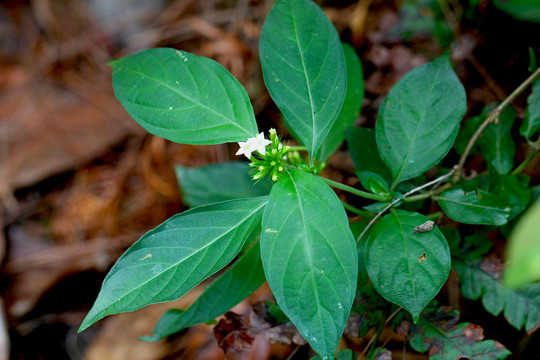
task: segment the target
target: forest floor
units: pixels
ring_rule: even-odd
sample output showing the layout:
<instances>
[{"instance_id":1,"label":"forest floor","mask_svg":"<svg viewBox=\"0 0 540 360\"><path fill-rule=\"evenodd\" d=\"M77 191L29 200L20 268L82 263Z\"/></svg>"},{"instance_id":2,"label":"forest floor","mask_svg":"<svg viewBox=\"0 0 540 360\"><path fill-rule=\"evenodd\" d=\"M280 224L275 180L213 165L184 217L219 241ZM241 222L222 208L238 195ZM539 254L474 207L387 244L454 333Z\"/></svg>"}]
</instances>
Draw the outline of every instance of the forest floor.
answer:
<instances>
[{"instance_id":1,"label":"forest floor","mask_svg":"<svg viewBox=\"0 0 540 360\"><path fill-rule=\"evenodd\" d=\"M150 333L159 316L169 308L186 308L204 288L204 283L176 302L154 305L139 311L111 316L78 335L76 331L96 297L105 274L123 251L144 233L172 215L185 209L173 167L177 164L190 167L235 160L236 144L201 146L175 144L147 134L128 115L114 97L108 61L152 47L172 47L215 59L229 70L248 90L261 131L276 126L281 134L288 134L264 86L258 55L258 38L272 0L99 1L9 1L0 3L0 222L0 254L3 291L0 300L0 359L144 360L155 359L224 359L210 325L199 325L161 342L145 343L137 338ZM517 20L495 8L490 0L471 7L468 1L443 1L344 0L319 2L344 41L354 45L363 63L366 94L357 126L373 127L379 106L391 88L406 72L449 51L458 76L467 91L468 105L467 117L479 114L485 104L503 100L529 75L529 48L540 50L540 24ZM485 313L478 302L458 299L464 319L481 325L489 337L518 348L525 334L508 326L504 320ZM308 349L296 350L296 345L273 344L259 335L248 350L229 355L236 359L308 359ZM324 176L355 186L358 182L345 147L331 157ZM232 311L248 315L254 302L272 297L265 285ZM387 328L380 338L401 357L404 338ZM539 156L524 171L538 185L540 177ZM518 118L523 118L528 91L513 102ZM349 341L361 348L373 335L372 331L363 338ZM425 359L429 356L407 351L407 359ZM517 148L517 159L524 158L524 149Z\"/></svg>"}]
</instances>

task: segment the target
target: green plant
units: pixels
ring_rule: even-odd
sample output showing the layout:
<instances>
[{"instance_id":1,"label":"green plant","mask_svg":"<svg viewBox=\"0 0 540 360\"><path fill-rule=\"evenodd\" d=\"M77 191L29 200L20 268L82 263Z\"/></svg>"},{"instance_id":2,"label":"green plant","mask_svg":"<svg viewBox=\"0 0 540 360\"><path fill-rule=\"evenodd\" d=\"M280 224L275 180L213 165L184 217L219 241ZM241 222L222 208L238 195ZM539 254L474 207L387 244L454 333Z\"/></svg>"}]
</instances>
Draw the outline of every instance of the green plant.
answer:
<instances>
[{"instance_id":1,"label":"green plant","mask_svg":"<svg viewBox=\"0 0 540 360\"><path fill-rule=\"evenodd\" d=\"M267 280L276 300L280 321L291 321L322 359L332 358L351 312L361 317L360 336L376 326L375 345L383 327L394 317L414 322L410 329L411 346L418 351L428 351L433 359L453 359L460 357L504 359L510 352L492 340L484 340L478 325L458 322L459 314L432 302L446 281L452 265L460 276L463 296L473 299L482 298L487 311L496 315L503 311L513 327L531 329L540 321L540 290L536 283L517 290L507 286L482 266L492 245L487 234L509 224L530 204L531 194L527 177L520 174L539 148L538 81L533 88L527 116L520 129L531 154L516 168L514 163L515 145L510 131L516 116L507 105L539 75L538 70L501 104L488 108L479 118L469 118L460 130L460 123L466 111L466 94L446 55L411 71L393 87L380 109L375 129L351 127L360 111L363 95L362 66L353 48L340 42L336 31L321 9L309 0L277 0L262 29L260 53L265 84L284 117L288 130L303 146L288 146L272 128L267 139L258 129L248 96L240 84L217 62L182 51L163 48L144 51L112 62L115 95L134 119L152 134L186 144L215 144L239 141L238 155L249 157L249 166L238 162L194 169L176 168L187 203L196 207L176 215L149 232L128 249L107 275L98 298L80 328L80 332L107 315L136 310L149 304L177 299L241 255L237 261L210 285L188 310L171 310L164 314L147 340L157 340L199 322L207 322L236 305ZM363 191L319 176L328 158L346 139ZM467 157L479 149L489 169L472 179L461 179ZM361 209L340 201L330 186L372 202ZM458 222L475 225L473 233L438 226L446 217ZM454 167L445 167L445 156L452 150L461 155ZM419 213L427 200L437 204L443 212ZM370 358L385 350L368 345L365 350ZM438 176L428 182L424 173L437 166ZM349 222L345 209L362 217L362 221ZM522 302L517 312L514 306L515 298ZM339 356L352 358L351 352L340 352Z\"/></svg>"}]
</instances>

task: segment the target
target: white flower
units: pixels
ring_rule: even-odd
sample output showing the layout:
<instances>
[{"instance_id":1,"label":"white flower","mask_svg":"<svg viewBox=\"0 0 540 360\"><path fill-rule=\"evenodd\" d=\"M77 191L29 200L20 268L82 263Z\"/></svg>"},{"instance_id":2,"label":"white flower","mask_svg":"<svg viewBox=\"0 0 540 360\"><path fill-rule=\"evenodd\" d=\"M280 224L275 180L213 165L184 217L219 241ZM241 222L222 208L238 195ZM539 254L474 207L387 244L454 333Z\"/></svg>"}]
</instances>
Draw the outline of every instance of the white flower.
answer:
<instances>
[{"instance_id":1,"label":"white flower","mask_svg":"<svg viewBox=\"0 0 540 360\"><path fill-rule=\"evenodd\" d=\"M251 152L258 151L261 155L265 155L266 151L266 146L271 144L271 141L264 138L264 132L260 132L256 137L250 138L245 142L239 142L240 149L237 151L236 155L240 155L244 154L248 159L251 158Z\"/></svg>"}]
</instances>

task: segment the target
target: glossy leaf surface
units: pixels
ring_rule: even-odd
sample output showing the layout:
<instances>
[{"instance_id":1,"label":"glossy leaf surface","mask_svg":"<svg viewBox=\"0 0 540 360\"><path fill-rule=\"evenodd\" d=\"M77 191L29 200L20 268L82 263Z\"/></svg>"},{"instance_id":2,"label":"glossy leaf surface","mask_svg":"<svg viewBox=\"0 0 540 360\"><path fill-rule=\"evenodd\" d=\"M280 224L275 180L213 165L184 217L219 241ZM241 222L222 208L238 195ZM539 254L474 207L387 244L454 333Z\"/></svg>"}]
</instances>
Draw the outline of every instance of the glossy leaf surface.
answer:
<instances>
[{"instance_id":1,"label":"glossy leaf surface","mask_svg":"<svg viewBox=\"0 0 540 360\"><path fill-rule=\"evenodd\" d=\"M256 135L258 131L252 107L245 89L227 70L215 61L186 52L167 48L157 48L148 50L110 62L113 69L113 85L116 97L132 117L150 133L178 143L195 144L214 144L243 141Z\"/></svg>"},{"instance_id":2,"label":"glossy leaf surface","mask_svg":"<svg viewBox=\"0 0 540 360\"><path fill-rule=\"evenodd\" d=\"M160 319L153 330L154 336L142 338L143 340L150 341L156 341L198 323L207 322L226 312L249 296L254 291L264 283L265 278L260 257L260 249L258 241L236 262L225 272L211 283L193 304L185 311L174 309L167 311Z\"/></svg>"},{"instance_id":3,"label":"glossy leaf surface","mask_svg":"<svg viewBox=\"0 0 540 360\"><path fill-rule=\"evenodd\" d=\"M332 127L341 109L345 96L347 85L345 61L341 44L337 33L331 22L317 5L310 0L276 0L263 26L260 42L260 55L265 84L272 98L283 114L288 127L308 149L311 160L315 157L322 143Z\"/></svg>"},{"instance_id":4,"label":"glossy leaf surface","mask_svg":"<svg viewBox=\"0 0 540 360\"><path fill-rule=\"evenodd\" d=\"M179 183L183 202L191 207L209 204L222 201L243 198L262 196L268 194L272 185L265 179L255 183L249 174L252 168L249 167L246 162L234 161L235 162L222 163L193 168L186 167L178 165L174 167Z\"/></svg>"},{"instance_id":5,"label":"glossy leaf surface","mask_svg":"<svg viewBox=\"0 0 540 360\"><path fill-rule=\"evenodd\" d=\"M452 68L448 56L444 56L436 60L415 69L406 74L392 89L380 109L376 125L376 136L378 148L382 158L391 170L394 180L394 184L420 175L438 163L449 151L456 137L460 122L466 110L466 102L465 91Z\"/></svg>"},{"instance_id":6,"label":"glossy leaf surface","mask_svg":"<svg viewBox=\"0 0 540 360\"><path fill-rule=\"evenodd\" d=\"M361 127L355 127L346 131L345 135L350 154L352 158L355 168L359 171L368 171L376 173L382 176L387 180L391 180L392 176L388 168L381 158L380 154L379 154L375 137L375 132L373 129Z\"/></svg>"},{"instance_id":7,"label":"glossy leaf surface","mask_svg":"<svg viewBox=\"0 0 540 360\"><path fill-rule=\"evenodd\" d=\"M263 210L267 202L267 196L258 198L233 200L196 208L174 216L146 234L134 244L120 257L105 279L103 285L96 301L80 327L80 332L105 316L121 312L134 311L150 304L178 299L196 285L229 263L240 250L246 240L259 226Z\"/></svg>"},{"instance_id":8,"label":"glossy leaf surface","mask_svg":"<svg viewBox=\"0 0 540 360\"><path fill-rule=\"evenodd\" d=\"M373 228L369 239L366 244L366 264L369 276L376 290L387 300L403 307L417 320L423 308L433 299L445 282L449 274L451 264L449 247L444 236L436 227L431 231L420 233L412 233L416 227L423 224L429 220L426 216L401 210L391 210L390 214L383 217Z\"/></svg>"},{"instance_id":9,"label":"glossy leaf surface","mask_svg":"<svg viewBox=\"0 0 540 360\"><path fill-rule=\"evenodd\" d=\"M298 170L289 170L280 178L271 191L268 204L263 216L261 242L261 254L266 277L278 304L308 342L321 356L331 358L336 348L347 321L356 290L358 265L356 248L345 211L336 195L323 181L312 175Z\"/></svg>"},{"instance_id":10,"label":"glossy leaf surface","mask_svg":"<svg viewBox=\"0 0 540 360\"><path fill-rule=\"evenodd\" d=\"M346 43L342 43L344 53L347 72L347 89L345 99L342 107L336 120L329 133L322 144L317 157L320 161L324 161L334 152L339 148L344 139L344 131L353 126L359 114L362 104L364 96L364 83L362 66L355 49L350 45Z\"/></svg>"},{"instance_id":11,"label":"glossy leaf surface","mask_svg":"<svg viewBox=\"0 0 540 360\"><path fill-rule=\"evenodd\" d=\"M511 209L505 199L481 190L465 192L462 188L456 187L446 191L435 197L439 205L450 218L456 221L468 224L491 225L504 225L508 220L511 213Z\"/></svg>"}]
</instances>

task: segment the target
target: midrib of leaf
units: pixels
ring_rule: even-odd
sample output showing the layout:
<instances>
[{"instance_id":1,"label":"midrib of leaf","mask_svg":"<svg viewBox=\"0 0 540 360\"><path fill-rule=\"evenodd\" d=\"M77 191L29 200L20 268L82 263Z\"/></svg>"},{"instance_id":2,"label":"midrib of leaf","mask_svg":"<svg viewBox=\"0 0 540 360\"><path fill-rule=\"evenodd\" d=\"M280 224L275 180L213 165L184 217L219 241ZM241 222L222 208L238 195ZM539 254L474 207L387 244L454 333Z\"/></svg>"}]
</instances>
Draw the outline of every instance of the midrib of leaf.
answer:
<instances>
[{"instance_id":1,"label":"midrib of leaf","mask_svg":"<svg viewBox=\"0 0 540 360\"><path fill-rule=\"evenodd\" d=\"M192 98L187 96L168 84L156 78L135 70L129 67L122 67L121 69L129 71L133 73L147 78L154 81L160 85L164 86L188 101L189 101L205 109L223 119L248 134L248 137L251 137L255 134L252 134L247 130L243 127L209 107ZM191 75L190 71L187 72ZM155 127L164 128L159 126Z\"/></svg>"},{"instance_id":2,"label":"midrib of leaf","mask_svg":"<svg viewBox=\"0 0 540 360\"><path fill-rule=\"evenodd\" d=\"M156 278L160 276L164 273L175 267L178 267L179 265L200 252L208 249L212 245L220 239L225 236L232 231L237 229L237 228L254 214L267 204L266 200L262 205L258 207L248 215L238 222L228 230L222 234L221 234L213 240L202 247L188 256L179 260L178 262L174 263L162 271L134 288L120 297L120 299L114 301L110 304L105 307L109 307L113 303L129 295L135 291L137 291L148 283L152 281ZM172 229L169 231L173 231Z\"/></svg>"},{"instance_id":3,"label":"midrib of leaf","mask_svg":"<svg viewBox=\"0 0 540 360\"><path fill-rule=\"evenodd\" d=\"M292 20L295 36L296 42L298 46L299 51L302 64L303 72L309 96L309 100L311 109L310 113L312 125L312 138L311 151L315 153L315 142L316 124L314 111L314 107L311 88L309 81L306 67L303 52L298 35L298 32L295 17L293 13L292 6L289 6L290 13ZM313 158L315 154L310 154L310 159L314 159ZM309 161L312 162L312 160Z\"/></svg>"},{"instance_id":4,"label":"midrib of leaf","mask_svg":"<svg viewBox=\"0 0 540 360\"><path fill-rule=\"evenodd\" d=\"M306 219L304 211L297 186L292 175L287 170L287 175L289 176L294 187L300 213L302 219L302 223L304 230L306 242L306 248L310 266L311 268L309 275L311 279L312 284L315 291L315 296L316 304L321 304L319 297L318 291L313 274L313 256L311 252L311 249L308 242L308 230L306 226ZM324 329L320 312L318 309L316 313L319 323L321 329Z\"/></svg>"},{"instance_id":5,"label":"midrib of leaf","mask_svg":"<svg viewBox=\"0 0 540 360\"><path fill-rule=\"evenodd\" d=\"M442 200L454 203L465 206L471 207L475 207L485 209L494 210L507 214L507 212L503 209L498 208L489 206L476 204L463 202L456 200L438 196L434 198L436 201L441 200Z\"/></svg>"},{"instance_id":6,"label":"midrib of leaf","mask_svg":"<svg viewBox=\"0 0 540 360\"><path fill-rule=\"evenodd\" d=\"M409 255L407 243L407 240L400 220L399 217L395 211L392 211L392 213L396 219L400 229L400 233L402 237L405 248L407 259L407 264L408 268L409 278L411 282L413 293L413 297L416 303L417 296L414 282L412 278L412 271L410 265L409 259Z\"/></svg>"},{"instance_id":7,"label":"midrib of leaf","mask_svg":"<svg viewBox=\"0 0 540 360\"><path fill-rule=\"evenodd\" d=\"M435 78L429 92L422 114L418 123L413 137L406 156L404 161L399 171L398 175L395 179L390 188L390 193L396 187L399 182L399 178L400 178L404 168L407 163L418 135L419 130L423 121L424 121L428 106L430 97L432 96L432 92L437 82L441 69L439 68L436 73Z\"/></svg>"}]
</instances>

